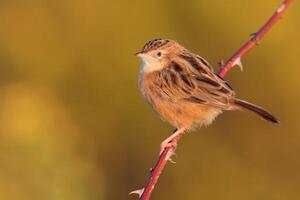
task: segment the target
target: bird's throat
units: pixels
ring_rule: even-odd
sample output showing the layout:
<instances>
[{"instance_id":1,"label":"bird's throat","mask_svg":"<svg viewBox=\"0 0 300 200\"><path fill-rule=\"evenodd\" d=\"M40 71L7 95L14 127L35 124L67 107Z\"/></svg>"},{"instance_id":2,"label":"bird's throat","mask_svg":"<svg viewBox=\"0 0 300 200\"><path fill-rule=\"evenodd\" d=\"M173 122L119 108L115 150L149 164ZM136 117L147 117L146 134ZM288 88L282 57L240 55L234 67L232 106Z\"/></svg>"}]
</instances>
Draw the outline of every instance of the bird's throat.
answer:
<instances>
[{"instance_id":1,"label":"bird's throat","mask_svg":"<svg viewBox=\"0 0 300 200\"><path fill-rule=\"evenodd\" d=\"M144 74L160 70L164 67L158 63L151 63L146 61L142 61L140 65L140 73Z\"/></svg>"}]
</instances>

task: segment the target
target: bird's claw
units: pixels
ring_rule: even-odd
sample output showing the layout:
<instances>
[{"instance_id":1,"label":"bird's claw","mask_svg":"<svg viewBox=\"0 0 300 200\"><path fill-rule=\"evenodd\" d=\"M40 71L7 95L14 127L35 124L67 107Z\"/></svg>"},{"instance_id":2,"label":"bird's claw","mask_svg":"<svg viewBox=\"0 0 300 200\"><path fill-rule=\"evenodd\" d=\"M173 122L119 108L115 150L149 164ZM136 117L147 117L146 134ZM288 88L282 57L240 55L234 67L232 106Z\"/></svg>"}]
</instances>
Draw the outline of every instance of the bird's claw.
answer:
<instances>
[{"instance_id":1,"label":"bird's claw","mask_svg":"<svg viewBox=\"0 0 300 200\"><path fill-rule=\"evenodd\" d=\"M160 155L162 155L162 154L166 148L171 148L176 149L177 147L177 143L176 141L172 139L173 140L166 140L161 143L160 148Z\"/></svg>"}]
</instances>

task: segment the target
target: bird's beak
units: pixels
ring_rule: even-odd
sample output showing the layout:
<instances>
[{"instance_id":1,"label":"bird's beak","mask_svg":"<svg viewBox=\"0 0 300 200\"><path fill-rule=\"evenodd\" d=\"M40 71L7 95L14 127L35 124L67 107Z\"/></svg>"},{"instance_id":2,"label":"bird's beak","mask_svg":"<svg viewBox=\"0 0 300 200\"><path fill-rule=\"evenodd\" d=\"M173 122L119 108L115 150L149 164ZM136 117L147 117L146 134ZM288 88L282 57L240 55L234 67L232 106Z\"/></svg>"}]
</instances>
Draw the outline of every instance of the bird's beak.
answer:
<instances>
[{"instance_id":1,"label":"bird's beak","mask_svg":"<svg viewBox=\"0 0 300 200\"><path fill-rule=\"evenodd\" d=\"M134 55L138 57L142 57L143 53L142 51L135 53Z\"/></svg>"}]
</instances>

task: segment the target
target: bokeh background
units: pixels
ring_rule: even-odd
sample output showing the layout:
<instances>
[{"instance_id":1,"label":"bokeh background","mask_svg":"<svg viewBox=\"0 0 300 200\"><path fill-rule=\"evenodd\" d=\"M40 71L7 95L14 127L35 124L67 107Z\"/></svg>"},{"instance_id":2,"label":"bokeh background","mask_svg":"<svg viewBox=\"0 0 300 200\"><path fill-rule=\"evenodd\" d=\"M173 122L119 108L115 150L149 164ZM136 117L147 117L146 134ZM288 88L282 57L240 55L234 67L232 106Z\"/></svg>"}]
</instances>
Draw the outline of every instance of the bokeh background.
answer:
<instances>
[{"instance_id":1,"label":"bokeh background","mask_svg":"<svg viewBox=\"0 0 300 200\"><path fill-rule=\"evenodd\" d=\"M263 24L279 4L281 0L241 0L163 1L155 0L151 1L57 0L0 0L0 200L100 200L137 199L127 194L132 190L141 188L149 175L148 169L156 162L160 142L171 133L172 128L157 117L140 95L137 85L137 79L139 60L132 55L142 47L146 41L158 37L175 39L191 50L200 54L216 67L219 60L227 58ZM219 117L213 125L186 135L180 143L175 159L177 164L167 166L153 195L153 199L171 199L276 200L297 199L300 195L300 128L299 49L300 21L299 2L295 1L284 17L263 40L260 46L243 58L244 68L243 74L235 67L226 78L240 97L265 107L281 119L281 125L275 126L245 112L228 112Z\"/></svg>"}]
</instances>

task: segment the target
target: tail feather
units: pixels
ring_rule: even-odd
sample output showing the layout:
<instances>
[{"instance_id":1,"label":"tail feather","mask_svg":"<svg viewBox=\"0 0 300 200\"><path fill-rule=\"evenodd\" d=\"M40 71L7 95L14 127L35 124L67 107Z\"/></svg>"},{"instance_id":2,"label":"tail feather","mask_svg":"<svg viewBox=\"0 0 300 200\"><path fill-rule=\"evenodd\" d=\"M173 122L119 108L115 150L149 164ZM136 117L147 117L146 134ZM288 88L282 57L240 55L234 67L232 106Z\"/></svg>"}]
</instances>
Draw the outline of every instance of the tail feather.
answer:
<instances>
[{"instance_id":1,"label":"tail feather","mask_svg":"<svg viewBox=\"0 0 300 200\"><path fill-rule=\"evenodd\" d=\"M262 108L259 107L255 105L242 100L236 99L235 100L235 105L239 107L253 112L259 115L266 120L276 124L279 124L280 122L279 120L267 111Z\"/></svg>"}]
</instances>

